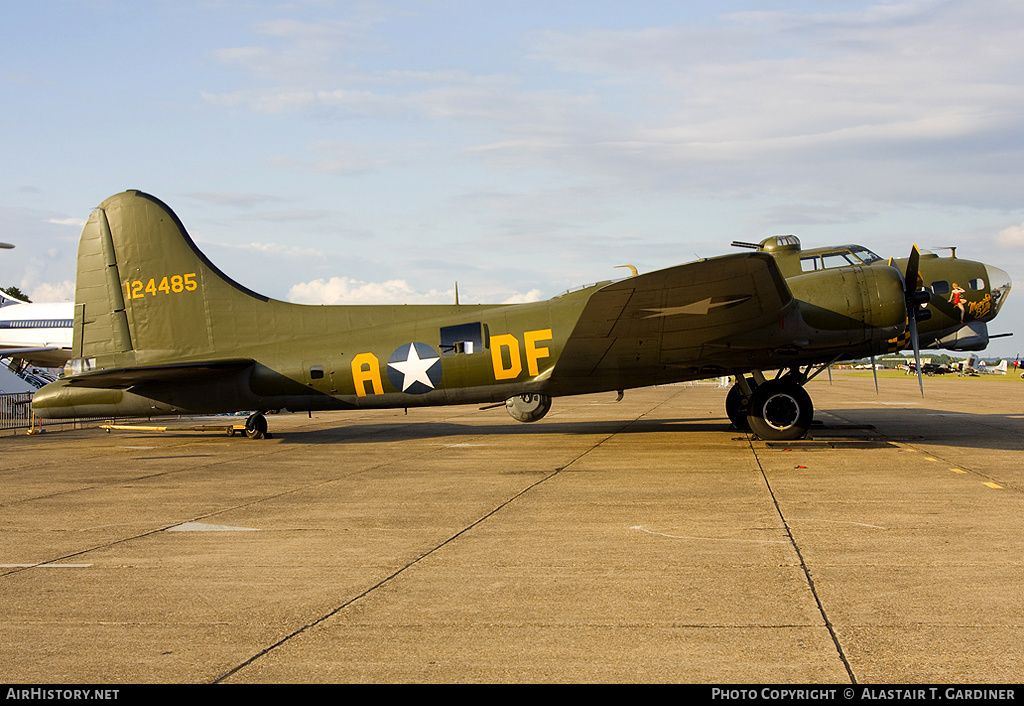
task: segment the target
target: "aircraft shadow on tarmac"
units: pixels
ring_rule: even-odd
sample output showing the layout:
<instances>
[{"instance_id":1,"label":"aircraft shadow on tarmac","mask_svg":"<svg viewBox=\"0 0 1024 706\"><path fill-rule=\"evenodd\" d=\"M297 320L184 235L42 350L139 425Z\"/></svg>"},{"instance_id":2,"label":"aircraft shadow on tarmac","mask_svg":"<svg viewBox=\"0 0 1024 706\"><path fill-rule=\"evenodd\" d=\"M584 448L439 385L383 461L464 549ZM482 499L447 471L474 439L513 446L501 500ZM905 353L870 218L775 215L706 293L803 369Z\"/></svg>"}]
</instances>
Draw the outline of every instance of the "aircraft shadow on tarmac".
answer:
<instances>
[{"instance_id":1,"label":"aircraft shadow on tarmac","mask_svg":"<svg viewBox=\"0 0 1024 706\"><path fill-rule=\"evenodd\" d=\"M382 441L405 441L449 438L465 436L476 437L494 436L581 435L606 436L616 434L636 434L666 432L718 432L730 430L728 420L700 417L650 420L628 419L562 422L550 419L528 426L513 423L463 424L445 421L434 422L422 420L410 421L396 421L345 426L324 429L285 431L275 437L286 443L317 444L356 443L378 443Z\"/></svg>"},{"instance_id":2,"label":"aircraft shadow on tarmac","mask_svg":"<svg viewBox=\"0 0 1024 706\"><path fill-rule=\"evenodd\" d=\"M919 445L955 446L993 450L1024 450L1024 414L978 414L916 407L887 409L871 408L829 409L816 414L809 436L805 441L784 442L796 446L818 444L826 438L846 441L836 447L853 448L861 441L865 447L876 447L881 443L906 441ZM737 439L750 437L750 433L736 429L723 417L700 416L653 419L619 419L561 421L550 418L531 425L497 423L465 424L448 421L411 420L349 425L311 430L284 430L274 436L284 443L311 444L353 444L499 435L592 435L678 433L680 443L686 443L686 434L718 432Z\"/></svg>"}]
</instances>

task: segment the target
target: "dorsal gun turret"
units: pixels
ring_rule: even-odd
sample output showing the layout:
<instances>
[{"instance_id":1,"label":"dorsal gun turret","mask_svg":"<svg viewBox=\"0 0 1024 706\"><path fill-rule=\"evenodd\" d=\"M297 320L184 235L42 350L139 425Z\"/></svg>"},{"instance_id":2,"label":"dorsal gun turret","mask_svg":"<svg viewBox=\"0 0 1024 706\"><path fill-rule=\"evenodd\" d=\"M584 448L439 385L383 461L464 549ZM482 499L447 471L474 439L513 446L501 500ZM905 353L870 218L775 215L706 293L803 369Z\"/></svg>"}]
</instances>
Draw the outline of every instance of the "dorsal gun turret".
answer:
<instances>
[{"instance_id":1,"label":"dorsal gun turret","mask_svg":"<svg viewBox=\"0 0 1024 706\"><path fill-rule=\"evenodd\" d=\"M766 238L757 244L740 241L734 241L730 244L735 247L742 247L770 253L774 255L786 253L799 253L801 249L801 244L799 238L794 235L777 235Z\"/></svg>"}]
</instances>

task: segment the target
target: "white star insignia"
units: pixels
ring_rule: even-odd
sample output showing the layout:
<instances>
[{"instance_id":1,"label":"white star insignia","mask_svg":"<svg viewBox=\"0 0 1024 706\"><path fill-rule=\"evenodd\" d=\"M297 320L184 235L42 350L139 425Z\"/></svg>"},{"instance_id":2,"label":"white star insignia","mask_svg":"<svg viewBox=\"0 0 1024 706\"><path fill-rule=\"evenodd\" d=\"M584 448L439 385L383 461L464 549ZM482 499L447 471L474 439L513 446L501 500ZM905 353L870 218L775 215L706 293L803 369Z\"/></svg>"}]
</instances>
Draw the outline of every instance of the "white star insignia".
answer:
<instances>
[{"instance_id":1,"label":"white star insignia","mask_svg":"<svg viewBox=\"0 0 1024 706\"><path fill-rule=\"evenodd\" d=\"M425 385L429 388L434 389L434 385L428 375L428 370L439 361L439 357L431 357L420 359L415 344L409 344L409 349L405 361L388 362L388 366L398 371L404 376L402 392L406 392L414 383L419 382Z\"/></svg>"}]
</instances>

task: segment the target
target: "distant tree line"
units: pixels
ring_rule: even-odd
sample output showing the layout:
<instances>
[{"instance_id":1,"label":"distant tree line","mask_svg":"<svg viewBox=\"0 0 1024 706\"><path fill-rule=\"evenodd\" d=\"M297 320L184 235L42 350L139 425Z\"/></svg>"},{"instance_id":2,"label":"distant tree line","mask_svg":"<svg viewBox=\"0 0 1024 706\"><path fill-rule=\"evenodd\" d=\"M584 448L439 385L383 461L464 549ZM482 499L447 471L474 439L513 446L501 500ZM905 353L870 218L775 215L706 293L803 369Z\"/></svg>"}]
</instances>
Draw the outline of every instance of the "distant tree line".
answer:
<instances>
[{"instance_id":1,"label":"distant tree line","mask_svg":"<svg viewBox=\"0 0 1024 706\"><path fill-rule=\"evenodd\" d=\"M964 357L957 357L942 353L934 352L930 350L921 350L922 359L926 359L930 362L939 365L948 365L967 359ZM912 358L912 353L905 352L899 355L890 355L876 359L876 363L891 363L895 361L902 362ZM865 358L855 362L859 364L866 364L870 365L870 359Z\"/></svg>"},{"instance_id":2,"label":"distant tree line","mask_svg":"<svg viewBox=\"0 0 1024 706\"><path fill-rule=\"evenodd\" d=\"M1 291L10 296L21 300L27 302L31 302L27 295L24 294L18 287L14 286L8 286L10 287L0 288L0 292Z\"/></svg>"}]
</instances>

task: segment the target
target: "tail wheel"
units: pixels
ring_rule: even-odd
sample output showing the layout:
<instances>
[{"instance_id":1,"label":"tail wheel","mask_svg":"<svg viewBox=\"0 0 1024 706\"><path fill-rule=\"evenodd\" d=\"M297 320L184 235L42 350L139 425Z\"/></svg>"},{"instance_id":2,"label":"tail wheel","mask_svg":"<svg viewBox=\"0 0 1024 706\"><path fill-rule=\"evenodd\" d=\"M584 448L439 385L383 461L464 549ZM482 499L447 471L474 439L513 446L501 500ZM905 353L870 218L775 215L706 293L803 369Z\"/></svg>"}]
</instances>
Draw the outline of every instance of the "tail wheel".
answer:
<instances>
[{"instance_id":1,"label":"tail wheel","mask_svg":"<svg viewBox=\"0 0 1024 706\"><path fill-rule=\"evenodd\" d=\"M794 383L778 380L774 380L757 387L751 394L747 410L747 420L750 430L762 439L772 441L794 440L803 437L810 427L813 417L813 406L810 397L802 387Z\"/></svg>"},{"instance_id":2,"label":"tail wheel","mask_svg":"<svg viewBox=\"0 0 1024 706\"><path fill-rule=\"evenodd\" d=\"M256 413L247 418L245 426L245 433L248 438L253 439L261 439L269 436L267 433L268 426L265 416L261 413Z\"/></svg>"}]
</instances>

